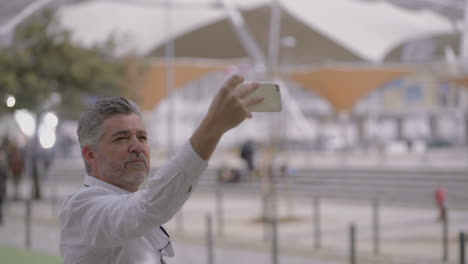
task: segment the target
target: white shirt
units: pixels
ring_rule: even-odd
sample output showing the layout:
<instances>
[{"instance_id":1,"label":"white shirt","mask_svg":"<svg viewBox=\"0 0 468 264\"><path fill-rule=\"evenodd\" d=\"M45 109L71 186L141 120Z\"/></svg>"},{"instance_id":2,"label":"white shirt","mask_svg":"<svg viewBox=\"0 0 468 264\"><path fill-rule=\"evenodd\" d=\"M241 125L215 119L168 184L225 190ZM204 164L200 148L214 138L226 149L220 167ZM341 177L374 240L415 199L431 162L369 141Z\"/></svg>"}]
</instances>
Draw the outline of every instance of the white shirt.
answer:
<instances>
[{"instance_id":1,"label":"white shirt","mask_svg":"<svg viewBox=\"0 0 468 264\"><path fill-rule=\"evenodd\" d=\"M200 176L208 165L193 149L190 143L186 143L174 156L149 179L146 188L131 193L91 176L86 176L84 186L65 200L61 209L59 217L61 223L60 252L64 260L64 264L78 263L83 264L103 264L108 263L117 264L146 263L157 264L164 263L163 256L173 257L174 255L169 238L159 227L172 218L189 197L196 185Z\"/></svg>"}]
</instances>

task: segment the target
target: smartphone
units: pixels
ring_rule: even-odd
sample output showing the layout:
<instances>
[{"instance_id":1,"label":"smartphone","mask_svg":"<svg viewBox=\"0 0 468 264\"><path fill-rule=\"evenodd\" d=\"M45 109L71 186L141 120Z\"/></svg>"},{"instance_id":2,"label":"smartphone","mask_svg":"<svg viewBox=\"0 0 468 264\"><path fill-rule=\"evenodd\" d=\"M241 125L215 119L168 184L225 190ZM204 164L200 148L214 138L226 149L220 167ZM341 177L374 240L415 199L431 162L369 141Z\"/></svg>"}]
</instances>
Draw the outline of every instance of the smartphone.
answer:
<instances>
[{"instance_id":1,"label":"smartphone","mask_svg":"<svg viewBox=\"0 0 468 264\"><path fill-rule=\"evenodd\" d=\"M248 106L248 110L252 112L282 112L282 105L280 89L279 85L275 83L264 83L260 82L258 88L247 97L261 97L265 99L259 104Z\"/></svg>"}]
</instances>

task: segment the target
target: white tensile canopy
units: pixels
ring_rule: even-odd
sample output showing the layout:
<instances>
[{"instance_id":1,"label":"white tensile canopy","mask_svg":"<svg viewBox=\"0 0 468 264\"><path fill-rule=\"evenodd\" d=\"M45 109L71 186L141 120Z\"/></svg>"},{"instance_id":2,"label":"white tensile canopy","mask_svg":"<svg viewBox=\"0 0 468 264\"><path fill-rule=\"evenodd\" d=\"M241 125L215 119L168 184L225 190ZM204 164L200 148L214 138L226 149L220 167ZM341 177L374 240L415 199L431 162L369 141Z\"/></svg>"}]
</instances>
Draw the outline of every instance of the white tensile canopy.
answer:
<instances>
[{"instance_id":1,"label":"white tensile canopy","mask_svg":"<svg viewBox=\"0 0 468 264\"><path fill-rule=\"evenodd\" d=\"M434 35L452 33L454 29L450 20L428 9L416 10L403 9L389 3L380 1L334 0L320 1L298 0L279 1L284 10L297 18L309 27L341 45L354 53L365 61L374 62L381 62L390 51L402 43L409 40ZM132 52L138 54L144 54L163 44L168 33L174 38L207 25L226 18L225 9L210 4L214 1L204 0L195 1L175 1L169 16L165 6L161 4L152 4L148 1L90 1L79 4L63 6L60 10L63 24L72 31L76 40L86 45L103 42L112 34L121 40L118 47L118 52ZM264 5L268 5L271 1L261 0L236 0L236 5L242 10L254 9ZM168 32L168 23L170 23L170 32ZM314 49L321 47L310 47Z\"/></svg>"}]
</instances>

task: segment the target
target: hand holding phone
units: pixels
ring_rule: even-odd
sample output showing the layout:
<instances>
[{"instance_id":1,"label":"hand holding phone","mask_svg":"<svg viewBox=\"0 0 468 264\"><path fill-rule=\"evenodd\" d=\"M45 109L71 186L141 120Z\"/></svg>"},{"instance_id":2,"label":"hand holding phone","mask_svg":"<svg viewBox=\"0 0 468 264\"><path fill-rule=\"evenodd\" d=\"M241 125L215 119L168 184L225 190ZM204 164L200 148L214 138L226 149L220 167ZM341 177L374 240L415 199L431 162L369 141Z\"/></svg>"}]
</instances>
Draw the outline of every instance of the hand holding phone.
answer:
<instances>
[{"instance_id":1,"label":"hand holding phone","mask_svg":"<svg viewBox=\"0 0 468 264\"><path fill-rule=\"evenodd\" d=\"M264 83L260 82L258 87L255 91L248 95L248 98L253 97L261 97L265 99L260 103L247 107L250 112L282 112L282 106L280 88L278 84L274 83L268 83L264 82Z\"/></svg>"}]
</instances>

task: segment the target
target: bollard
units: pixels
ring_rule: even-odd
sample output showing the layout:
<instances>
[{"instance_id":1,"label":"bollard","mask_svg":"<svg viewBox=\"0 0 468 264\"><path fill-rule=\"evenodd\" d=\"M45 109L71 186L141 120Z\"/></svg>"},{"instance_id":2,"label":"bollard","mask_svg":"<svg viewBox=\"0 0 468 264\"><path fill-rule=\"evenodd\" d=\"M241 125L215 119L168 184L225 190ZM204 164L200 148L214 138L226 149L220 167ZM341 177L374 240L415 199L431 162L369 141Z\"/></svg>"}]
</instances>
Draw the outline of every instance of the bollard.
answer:
<instances>
[{"instance_id":1,"label":"bollard","mask_svg":"<svg viewBox=\"0 0 468 264\"><path fill-rule=\"evenodd\" d=\"M349 231L350 235L350 246L349 250L350 250L349 254L350 258L350 264L355 264L356 262L356 233L356 228L353 222L352 224L351 222Z\"/></svg>"},{"instance_id":2,"label":"bollard","mask_svg":"<svg viewBox=\"0 0 468 264\"><path fill-rule=\"evenodd\" d=\"M218 236L222 237L224 234L224 223L223 204L223 195L220 181L216 183L215 192L216 214L217 214L217 226Z\"/></svg>"},{"instance_id":3,"label":"bollard","mask_svg":"<svg viewBox=\"0 0 468 264\"><path fill-rule=\"evenodd\" d=\"M272 198L270 190L270 186L271 182L269 182L269 176L267 175L263 175L262 180L262 189L261 193L262 197L262 216L261 216L263 235L263 240L264 242L268 242L271 237L269 237L269 233L270 229L269 222L272 216L272 202L271 200Z\"/></svg>"},{"instance_id":4,"label":"bollard","mask_svg":"<svg viewBox=\"0 0 468 264\"><path fill-rule=\"evenodd\" d=\"M320 218L321 220L320 213L320 198L318 197L314 197L313 202L313 207L314 227L314 245L316 249L319 249L321 246L321 225Z\"/></svg>"},{"instance_id":5,"label":"bollard","mask_svg":"<svg viewBox=\"0 0 468 264\"><path fill-rule=\"evenodd\" d=\"M267 208L269 204L267 196L263 193L262 194L262 216L261 216L263 239L264 242L267 242L269 238L268 235L268 227L267 222L269 218L268 214L268 210Z\"/></svg>"},{"instance_id":6,"label":"bollard","mask_svg":"<svg viewBox=\"0 0 468 264\"><path fill-rule=\"evenodd\" d=\"M448 240L449 242L448 233L448 211L446 207L444 207L444 216L442 220L442 261L444 262L448 262Z\"/></svg>"},{"instance_id":7,"label":"bollard","mask_svg":"<svg viewBox=\"0 0 468 264\"><path fill-rule=\"evenodd\" d=\"M272 236L271 234L272 240L272 264L278 264L278 250L277 231L277 220L274 216L271 220L271 228Z\"/></svg>"},{"instance_id":8,"label":"bollard","mask_svg":"<svg viewBox=\"0 0 468 264\"><path fill-rule=\"evenodd\" d=\"M27 249L31 249L31 199L29 198L27 198L25 202L25 246Z\"/></svg>"},{"instance_id":9,"label":"bollard","mask_svg":"<svg viewBox=\"0 0 468 264\"><path fill-rule=\"evenodd\" d=\"M51 200L52 204L51 209L51 216L55 218L57 216L58 208L58 199L59 201L58 194L58 190L57 185L58 179L55 179L56 177L54 172L53 176L48 175L50 177L52 182L51 185L51 192L50 190L51 196Z\"/></svg>"},{"instance_id":10,"label":"bollard","mask_svg":"<svg viewBox=\"0 0 468 264\"><path fill-rule=\"evenodd\" d=\"M465 246L466 238L464 233L462 230L459 235L459 243L460 247L459 251L460 257L460 264L465 264L465 251L466 247Z\"/></svg>"},{"instance_id":11,"label":"bollard","mask_svg":"<svg viewBox=\"0 0 468 264\"><path fill-rule=\"evenodd\" d=\"M214 262L214 254L213 245L212 226L212 221L211 216L212 215L208 214L206 216L206 233L207 253L207 264L213 264Z\"/></svg>"},{"instance_id":12,"label":"bollard","mask_svg":"<svg viewBox=\"0 0 468 264\"><path fill-rule=\"evenodd\" d=\"M378 199L374 199L372 205L373 203L373 249L374 255L378 255L380 252L380 225L379 208L379 204Z\"/></svg>"}]
</instances>

